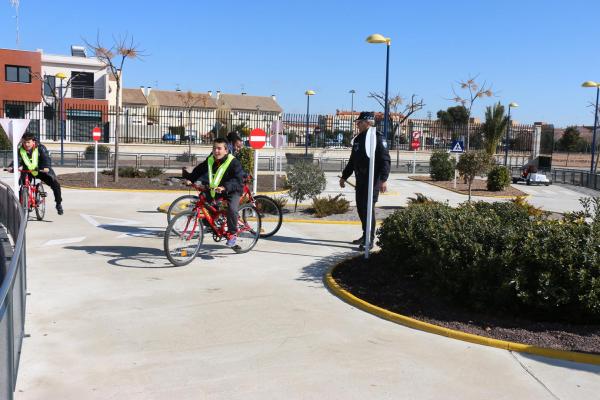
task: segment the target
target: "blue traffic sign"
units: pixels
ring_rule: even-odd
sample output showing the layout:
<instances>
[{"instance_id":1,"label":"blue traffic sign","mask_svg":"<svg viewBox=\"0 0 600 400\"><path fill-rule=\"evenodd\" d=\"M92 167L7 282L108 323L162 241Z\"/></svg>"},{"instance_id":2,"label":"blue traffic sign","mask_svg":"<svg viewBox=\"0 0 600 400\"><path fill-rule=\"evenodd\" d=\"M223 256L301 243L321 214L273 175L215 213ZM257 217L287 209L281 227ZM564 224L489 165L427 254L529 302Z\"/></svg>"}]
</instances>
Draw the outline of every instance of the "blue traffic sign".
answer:
<instances>
[{"instance_id":1,"label":"blue traffic sign","mask_svg":"<svg viewBox=\"0 0 600 400\"><path fill-rule=\"evenodd\" d=\"M463 153L464 151L464 146L463 141L459 140L453 140L451 145L450 152L453 153Z\"/></svg>"}]
</instances>

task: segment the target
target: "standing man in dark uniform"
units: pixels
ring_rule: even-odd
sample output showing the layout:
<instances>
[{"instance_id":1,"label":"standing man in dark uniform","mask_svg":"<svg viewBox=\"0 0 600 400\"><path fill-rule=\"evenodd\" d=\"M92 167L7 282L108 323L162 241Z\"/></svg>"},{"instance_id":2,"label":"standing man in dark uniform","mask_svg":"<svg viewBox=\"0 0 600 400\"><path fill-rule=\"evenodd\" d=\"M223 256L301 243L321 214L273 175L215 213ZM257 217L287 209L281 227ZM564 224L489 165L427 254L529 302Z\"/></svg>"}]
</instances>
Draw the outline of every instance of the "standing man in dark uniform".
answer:
<instances>
[{"instance_id":1,"label":"standing man in dark uniform","mask_svg":"<svg viewBox=\"0 0 600 400\"><path fill-rule=\"evenodd\" d=\"M356 186L355 191L357 210L362 226L362 234L361 238L354 240L352 244L360 244L359 250L364 252L367 224L368 192L369 174L369 158L367 154L365 145L368 129L375 124L374 113L370 112L361 112L359 116L355 121L357 126L358 134L354 139L350 158L343 172L339 182L340 187L344 188L346 180L354 173L356 181ZM372 222L370 236L370 246L372 249L375 232L375 204L378 199L379 192L384 193L387 189L387 181L390 171L391 162L386 142L382 135L377 133L375 156Z\"/></svg>"}]
</instances>

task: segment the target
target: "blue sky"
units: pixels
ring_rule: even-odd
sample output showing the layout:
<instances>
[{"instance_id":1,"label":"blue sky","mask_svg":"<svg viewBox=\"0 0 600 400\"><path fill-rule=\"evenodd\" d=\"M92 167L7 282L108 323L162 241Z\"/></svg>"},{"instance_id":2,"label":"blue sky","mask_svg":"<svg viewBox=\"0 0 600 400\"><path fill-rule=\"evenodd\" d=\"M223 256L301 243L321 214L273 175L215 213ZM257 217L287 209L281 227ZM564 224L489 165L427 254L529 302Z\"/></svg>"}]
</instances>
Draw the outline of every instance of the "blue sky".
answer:
<instances>
[{"instance_id":1,"label":"blue sky","mask_svg":"<svg viewBox=\"0 0 600 400\"><path fill-rule=\"evenodd\" d=\"M286 112L306 113L305 90L312 89L318 93L311 98L311 112L333 112L337 109L350 109L350 89L355 89L355 110L378 110L378 104L367 96L370 91L383 91L385 82L385 46L365 43L365 38L372 33L381 33L392 38L390 62L390 93L409 97L413 92L424 98L426 106L417 116L422 117L453 105L451 84L474 74L491 84L498 97L475 103L472 115L482 117L485 106L495 101L520 103L520 107L512 112L515 119L527 123L538 121L552 122L559 126L593 123L593 115L588 103L595 100L595 90L579 87L584 80L600 80L600 2L592 0L451 1L322 1L307 0L300 2L268 1L236 1L218 2L173 0L162 2L104 0L100 2L45 1L20 0L20 48L24 50L42 49L47 53L68 54L71 44L82 44L83 39L94 41L98 32L102 41L109 43L114 35L131 34L146 53L144 60L127 63L125 70L125 87L151 86L169 90L217 91L239 93L243 90L252 95L276 95ZM8 0L0 2L0 48L15 48L15 13Z\"/></svg>"}]
</instances>

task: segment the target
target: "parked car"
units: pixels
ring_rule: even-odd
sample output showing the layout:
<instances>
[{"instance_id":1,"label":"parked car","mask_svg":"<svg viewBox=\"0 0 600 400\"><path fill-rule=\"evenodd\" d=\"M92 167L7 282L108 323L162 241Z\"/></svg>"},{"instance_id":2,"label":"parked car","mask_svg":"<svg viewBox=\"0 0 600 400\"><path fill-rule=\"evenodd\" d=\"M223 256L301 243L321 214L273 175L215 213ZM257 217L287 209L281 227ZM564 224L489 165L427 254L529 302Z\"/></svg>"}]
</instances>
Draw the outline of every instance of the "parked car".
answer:
<instances>
[{"instance_id":1,"label":"parked car","mask_svg":"<svg viewBox=\"0 0 600 400\"><path fill-rule=\"evenodd\" d=\"M178 139L177 135L170 133L166 133L162 136L162 140L166 142L174 142L178 141Z\"/></svg>"}]
</instances>

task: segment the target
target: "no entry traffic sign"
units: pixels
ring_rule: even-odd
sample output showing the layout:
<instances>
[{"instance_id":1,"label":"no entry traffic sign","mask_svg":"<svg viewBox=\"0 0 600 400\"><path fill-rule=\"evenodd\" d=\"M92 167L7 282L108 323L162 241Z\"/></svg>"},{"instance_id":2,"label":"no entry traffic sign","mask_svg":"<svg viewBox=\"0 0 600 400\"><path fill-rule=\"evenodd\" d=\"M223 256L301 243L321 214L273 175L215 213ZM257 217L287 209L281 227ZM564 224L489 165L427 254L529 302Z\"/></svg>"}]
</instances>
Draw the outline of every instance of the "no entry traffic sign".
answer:
<instances>
[{"instance_id":1,"label":"no entry traffic sign","mask_svg":"<svg viewBox=\"0 0 600 400\"><path fill-rule=\"evenodd\" d=\"M411 145L411 150L418 150L420 146L421 131L414 131L412 132Z\"/></svg>"},{"instance_id":2,"label":"no entry traffic sign","mask_svg":"<svg viewBox=\"0 0 600 400\"><path fill-rule=\"evenodd\" d=\"M249 143L250 141L250 146L254 149L261 149L265 146L266 140L266 134L264 130L258 128L251 130L250 136Z\"/></svg>"},{"instance_id":3,"label":"no entry traffic sign","mask_svg":"<svg viewBox=\"0 0 600 400\"><path fill-rule=\"evenodd\" d=\"M97 127L94 127L92 131L92 136L94 141L99 141L102 133L101 128Z\"/></svg>"}]
</instances>

